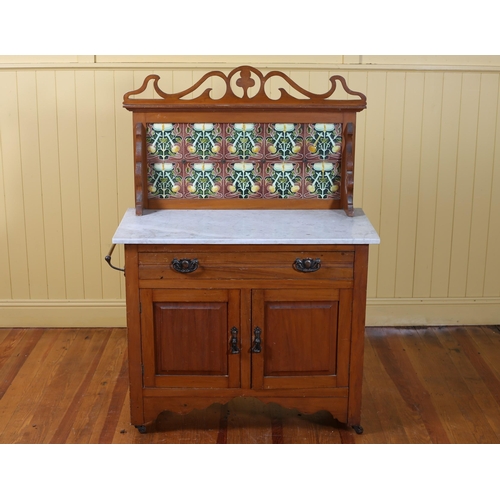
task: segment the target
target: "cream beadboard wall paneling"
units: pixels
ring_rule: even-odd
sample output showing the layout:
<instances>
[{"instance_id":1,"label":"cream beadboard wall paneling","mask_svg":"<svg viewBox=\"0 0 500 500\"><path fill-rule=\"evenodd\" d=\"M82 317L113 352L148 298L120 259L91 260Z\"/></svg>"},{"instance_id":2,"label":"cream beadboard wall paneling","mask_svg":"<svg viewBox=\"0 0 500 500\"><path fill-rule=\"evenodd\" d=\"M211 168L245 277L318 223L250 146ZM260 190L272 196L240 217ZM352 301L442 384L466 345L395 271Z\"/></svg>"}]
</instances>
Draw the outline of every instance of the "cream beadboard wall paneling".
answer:
<instances>
[{"instance_id":1,"label":"cream beadboard wall paneling","mask_svg":"<svg viewBox=\"0 0 500 500\"><path fill-rule=\"evenodd\" d=\"M0 56L0 326L125 326L124 280L122 274L110 269L104 261L114 232L126 208L133 206L133 152L131 114L122 108L123 93L138 87L149 73L161 75L160 85L166 92L179 91L195 83L205 72L249 63L264 71L279 69L313 92L326 91L328 77L341 73L351 88L367 94L369 108L358 116L355 182L355 206L362 206L381 236L381 245L370 248L367 325L500 324L500 56L466 56L384 57L380 56L262 57L159 57L63 56L28 57ZM117 247L112 260L117 266L123 266L123 248ZM276 82L269 92L279 91ZM215 92L222 90L215 81Z\"/></svg>"}]
</instances>

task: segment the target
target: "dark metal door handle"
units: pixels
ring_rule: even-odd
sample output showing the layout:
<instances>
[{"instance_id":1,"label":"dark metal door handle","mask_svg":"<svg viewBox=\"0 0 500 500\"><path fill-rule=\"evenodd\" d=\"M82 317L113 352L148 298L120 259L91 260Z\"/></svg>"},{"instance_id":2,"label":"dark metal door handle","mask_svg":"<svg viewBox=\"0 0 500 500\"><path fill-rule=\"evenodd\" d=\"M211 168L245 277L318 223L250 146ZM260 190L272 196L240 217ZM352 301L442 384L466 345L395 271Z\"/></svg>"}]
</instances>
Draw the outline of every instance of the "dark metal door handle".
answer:
<instances>
[{"instance_id":1,"label":"dark metal door handle","mask_svg":"<svg viewBox=\"0 0 500 500\"><path fill-rule=\"evenodd\" d=\"M254 341L253 346L251 350L252 353L261 353L261 336L262 330L257 326L254 330Z\"/></svg>"},{"instance_id":2,"label":"dark metal door handle","mask_svg":"<svg viewBox=\"0 0 500 500\"><path fill-rule=\"evenodd\" d=\"M198 269L198 259L173 259L171 263L172 269L178 272L183 273L192 273Z\"/></svg>"},{"instance_id":3,"label":"dark metal door handle","mask_svg":"<svg viewBox=\"0 0 500 500\"><path fill-rule=\"evenodd\" d=\"M240 349L238 347L238 337L237 339L238 333L238 329L234 326L231 330L231 342L230 340L231 348L231 354L238 354L240 353Z\"/></svg>"}]
</instances>

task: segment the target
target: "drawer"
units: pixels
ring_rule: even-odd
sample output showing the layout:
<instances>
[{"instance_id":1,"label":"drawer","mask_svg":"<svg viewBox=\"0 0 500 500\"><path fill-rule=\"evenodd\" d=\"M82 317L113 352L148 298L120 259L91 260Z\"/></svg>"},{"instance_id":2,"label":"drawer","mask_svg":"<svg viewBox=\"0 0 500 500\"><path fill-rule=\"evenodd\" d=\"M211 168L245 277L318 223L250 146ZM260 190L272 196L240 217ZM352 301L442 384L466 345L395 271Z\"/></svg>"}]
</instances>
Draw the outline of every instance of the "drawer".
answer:
<instances>
[{"instance_id":1,"label":"drawer","mask_svg":"<svg viewBox=\"0 0 500 500\"><path fill-rule=\"evenodd\" d=\"M303 251L265 252L227 251L223 252L190 249L177 251L155 252L139 252L139 279L146 280L174 280L185 279L192 280L215 279L308 279L353 280L354 251L317 251L311 250ZM177 266L178 270L173 269Z\"/></svg>"}]
</instances>

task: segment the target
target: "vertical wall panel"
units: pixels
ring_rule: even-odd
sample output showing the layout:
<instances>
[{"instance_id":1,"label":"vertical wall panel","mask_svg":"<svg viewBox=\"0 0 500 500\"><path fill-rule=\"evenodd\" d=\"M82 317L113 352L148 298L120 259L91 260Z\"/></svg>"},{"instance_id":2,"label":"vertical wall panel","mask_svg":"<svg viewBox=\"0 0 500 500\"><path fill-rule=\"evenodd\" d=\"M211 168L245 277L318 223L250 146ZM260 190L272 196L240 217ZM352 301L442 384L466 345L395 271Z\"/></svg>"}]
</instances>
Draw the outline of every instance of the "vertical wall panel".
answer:
<instances>
[{"instance_id":1,"label":"vertical wall panel","mask_svg":"<svg viewBox=\"0 0 500 500\"><path fill-rule=\"evenodd\" d=\"M424 78L422 73L411 72L406 74L406 83L404 108L403 141L401 163L400 202L397 233L398 239L396 261L395 297L412 297L415 254L416 228L418 208L418 191L420 171L422 140L423 83Z\"/></svg>"},{"instance_id":2,"label":"vertical wall panel","mask_svg":"<svg viewBox=\"0 0 500 500\"><path fill-rule=\"evenodd\" d=\"M376 230L380 231L380 227L382 176L384 161L384 138L386 95L386 85L387 73L378 71L368 73L366 94L370 105L366 112L366 123L365 150L370 152L370 156L365 156L366 164L364 168L363 195L364 208ZM368 297L377 297L379 246L372 246L370 254L370 262L368 274Z\"/></svg>"},{"instance_id":3,"label":"vertical wall panel","mask_svg":"<svg viewBox=\"0 0 500 500\"><path fill-rule=\"evenodd\" d=\"M26 223L25 196L22 171L20 132L17 80L17 74L13 72L2 73L2 92L0 92L0 139L2 143L3 174L6 218L9 260L10 282L12 293L10 299L24 299L30 297Z\"/></svg>"},{"instance_id":4,"label":"vertical wall panel","mask_svg":"<svg viewBox=\"0 0 500 500\"><path fill-rule=\"evenodd\" d=\"M81 211L83 268L85 299L97 299L102 298L101 267L100 261L101 257L101 239L98 174L97 169L97 150L96 115L94 71L80 71L75 73L76 79L76 99L78 154L79 178Z\"/></svg>"},{"instance_id":5,"label":"vertical wall panel","mask_svg":"<svg viewBox=\"0 0 500 500\"><path fill-rule=\"evenodd\" d=\"M492 179L495 148L495 139L497 123L499 84L499 76L494 74L482 74L481 78L478 129L477 127L476 155L473 182L473 199L470 230L466 296L477 297L482 296L484 287L486 254L488 242L488 225L490 221L489 208L492 202L491 197L491 183ZM500 210L494 218L500 227Z\"/></svg>"},{"instance_id":6,"label":"vertical wall panel","mask_svg":"<svg viewBox=\"0 0 500 500\"><path fill-rule=\"evenodd\" d=\"M18 130L17 89L15 72L0 73L0 124L0 195L2 199L0 203L0 276L1 280L0 287L1 297L10 299L14 297L18 298L28 293L27 288L28 279L24 224L24 209L23 202ZM12 252L16 252L17 259L11 258Z\"/></svg>"},{"instance_id":7,"label":"vertical wall panel","mask_svg":"<svg viewBox=\"0 0 500 500\"><path fill-rule=\"evenodd\" d=\"M405 90L405 73L395 72L387 75L386 92L387 97L385 110L382 175L380 221L380 237L384 244L380 249L378 263L378 276L384 276L384 280L379 280L377 291L377 297L394 297L396 274L396 263L398 236L397 228L399 224L400 203L401 164Z\"/></svg>"},{"instance_id":8,"label":"vertical wall panel","mask_svg":"<svg viewBox=\"0 0 500 500\"><path fill-rule=\"evenodd\" d=\"M47 295L49 299L64 299L66 295L64 257L64 238L62 227L61 187L59 157L59 143L57 125L57 115L55 73L51 71L36 71L38 114L38 131L40 151L41 186L43 198L43 226L45 234L46 265L47 277Z\"/></svg>"},{"instance_id":9,"label":"vertical wall panel","mask_svg":"<svg viewBox=\"0 0 500 500\"><path fill-rule=\"evenodd\" d=\"M127 208L135 206L134 192L134 165L132 113L121 106L124 94L134 88L132 72L115 72L114 76L116 109L115 114L116 140L117 184L118 214L118 218L121 219ZM119 245L113 255L113 262L117 262L118 267L124 267L123 245ZM123 275L120 275L120 280L121 294L124 295L124 283ZM112 271L109 267L104 272Z\"/></svg>"},{"instance_id":10,"label":"vertical wall panel","mask_svg":"<svg viewBox=\"0 0 500 500\"><path fill-rule=\"evenodd\" d=\"M26 246L27 253L29 276L29 299L48 299L47 284L46 251L46 244L44 230L42 185L40 159L40 149L37 104L36 71L18 72L18 98L22 181L25 208Z\"/></svg>"},{"instance_id":11,"label":"vertical wall panel","mask_svg":"<svg viewBox=\"0 0 500 500\"><path fill-rule=\"evenodd\" d=\"M357 207L364 207L365 211L369 210L365 205L363 200L364 182L364 170L368 160L366 156L365 140L366 134L366 111L357 114L356 131L355 158L355 168L354 177L355 181L354 190L354 205ZM346 78L349 88L360 92L367 95L367 72L357 71L350 71ZM371 106L371 102L369 97L367 97L367 106Z\"/></svg>"},{"instance_id":12,"label":"vertical wall panel","mask_svg":"<svg viewBox=\"0 0 500 500\"><path fill-rule=\"evenodd\" d=\"M0 139L0 297L12 297L10 270L9 265L8 236L7 238L7 223L5 199L4 169L4 165L2 151L2 144ZM0 113L3 111L0 103Z\"/></svg>"},{"instance_id":13,"label":"vertical wall panel","mask_svg":"<svg viewBox=\"0 0 500 500\"><path fill-rule=\"evenodd\" d=\"M445 73L443 87L443 97L439 151L439 157L437 187L437 197L435 211L435 231L432 263L433 263L431 287L431 297L448 297L451 250L455 197L455 186L460 115L462 77L461 73Z\"/></svg>"},{"instance_id":14,"label":"vertical wall panel","mask_svg":"<svg viewBox=\"0 0 500 500\"><path fill-rule=\"evenodd\" d=\"M451 253L449 286L448 297L464 297L466 289L467 267L469 248L470 229L472 206L472 199L475 169L479 168L476 162L476 149L480 80L480 74L463 74L460 113L459 136L458 141L454 209L453 233Z\"/></svg>"},{"instance_id":15,"label":"vertical wall panel","mask_svg":"<svg viewBox=\"0 0 500 500\"><path fill-rule=\"evenodd\" d=\"M427 298L431 296L432 269L436 215L437 189L439 166L439 146L441 139L441 122L443 98L443 73L425 73L423 85L422 135L420 156L418 194L418 208L416 224L416 234L413 291L411 296Z\"/></svg>"},{"instance_id":16,"label":"vertical wall panel","mask_svg":"<svg viewBox=\"0 0 500 500\"><path fill-rule=\"evenodd\" d=\"M484 286L483 296L500 296L500 197L500 93L499 91L497 110L494 159L493 162L493 174L491 180L491 194L490 198L491 202L489 210L489 222L486 254Z\"/></svg>"},{"instance_id":17,"label":"vertical wall panel","mask_svg":"<svg viewBox=\"0 0 500 500\"><path fill-rule=\"evenodd\" d=\"M115 93L114 76L112 71L100 71L95 73L95 95L96 117L97 149L98 196L100 223L100 236L101 240L100 251L101 256L100 261L101 271L103 275L102 283L103 289L103 298L109 299L117 296L120 291L120 273L112 273L104 258L111 244L112 237L121 218L118 213L117 176L115 114Z\"/></svg>"},{"instance_id":18,"label":"vertical wall panel","mask_svg":"<svg viewBox=\"0 0 500 500\"><path fill-rule=\"evenodd\" d=\"M56 96L58 151L60 166L59 170L60 180L60 195L62 206L62 228L64 256L60 264L64 269L65 285L67 296L76 299L84 299L83 255L81 199L80 192L78 153L75 81L75 73L72 71L56 72Z\"/></svg>"}]
</instances>

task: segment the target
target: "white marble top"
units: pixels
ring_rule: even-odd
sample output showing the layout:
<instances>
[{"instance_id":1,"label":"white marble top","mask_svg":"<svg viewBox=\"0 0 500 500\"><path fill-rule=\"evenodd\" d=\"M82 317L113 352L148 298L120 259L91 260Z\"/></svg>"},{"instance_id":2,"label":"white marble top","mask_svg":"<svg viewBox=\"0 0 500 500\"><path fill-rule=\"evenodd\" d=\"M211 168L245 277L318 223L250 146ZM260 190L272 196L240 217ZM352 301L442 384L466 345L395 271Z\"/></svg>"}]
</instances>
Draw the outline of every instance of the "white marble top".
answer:
<instances>
[{"instance_id":1,"label":"white marble top","mask_svg":"<svg viewBox=\"0 0 500 500\"><path fill-rule=\"evenodd\" d=\"M111 241L116 244L380 244L380 238L362 210L356 208L354 217L348 217L343 210L163 210L148 210L141 216L135 216L135 208L127 210Z\"/></svg>"}]
</instances>

